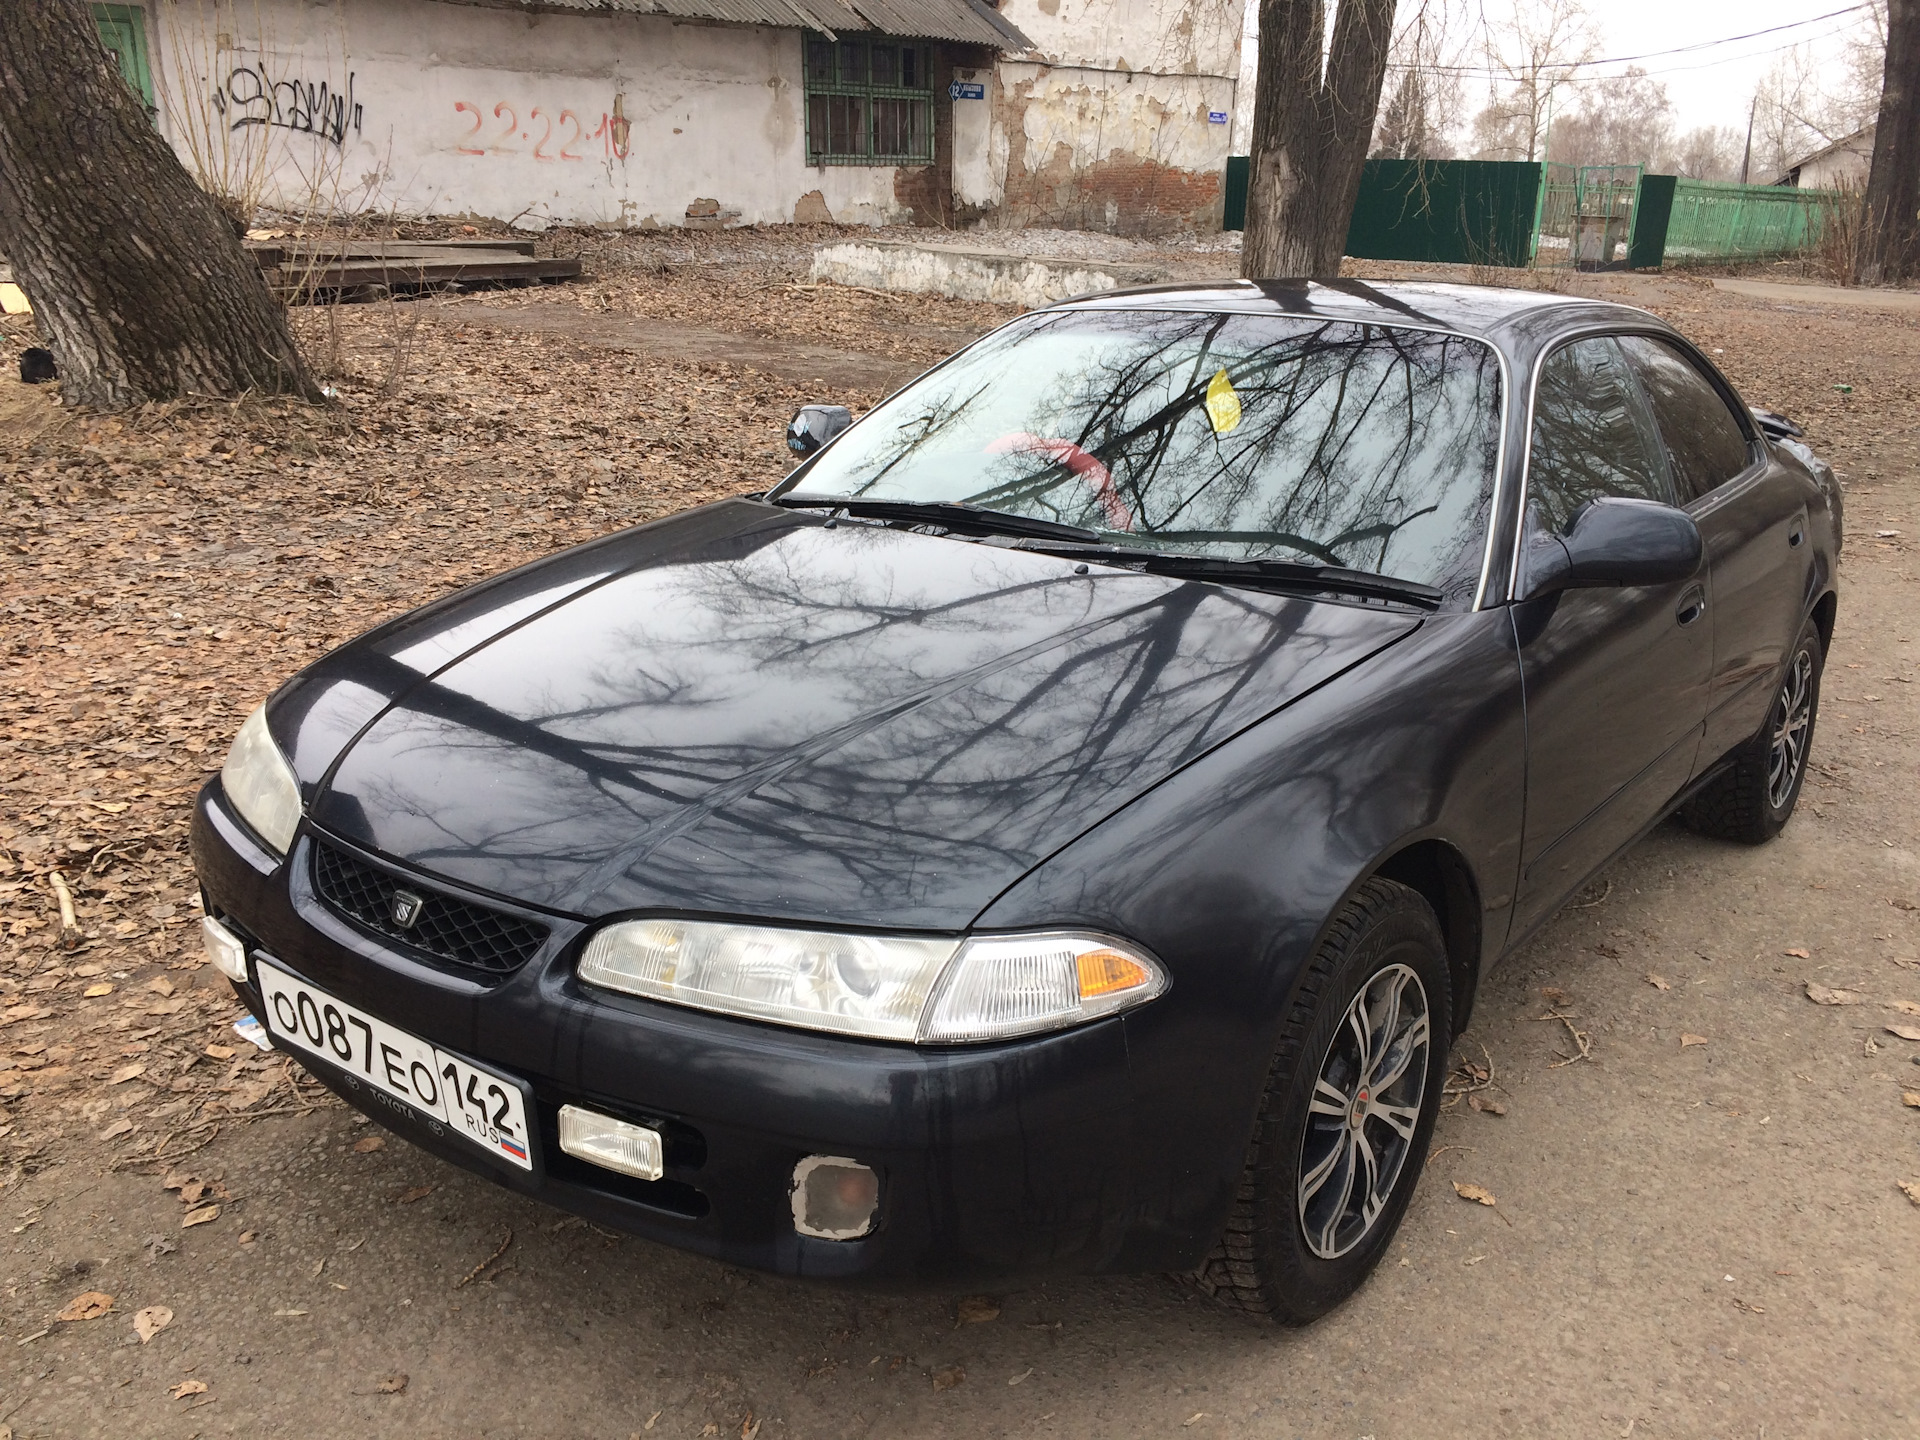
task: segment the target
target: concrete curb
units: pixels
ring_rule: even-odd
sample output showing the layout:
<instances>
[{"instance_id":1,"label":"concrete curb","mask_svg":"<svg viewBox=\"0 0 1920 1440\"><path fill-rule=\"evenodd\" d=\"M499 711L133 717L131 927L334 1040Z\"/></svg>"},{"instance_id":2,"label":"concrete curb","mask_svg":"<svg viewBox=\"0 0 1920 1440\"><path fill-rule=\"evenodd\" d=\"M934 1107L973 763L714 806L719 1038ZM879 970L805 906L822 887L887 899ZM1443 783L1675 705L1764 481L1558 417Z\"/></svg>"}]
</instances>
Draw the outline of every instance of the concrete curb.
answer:
<instances>
[{"instance_id":1,"label":"concrete curb","mask_svg":"<svg viewBox=\"0 0 1920 1440\"><path fill-rule=\"evenodd\" d=\"M856 241L824 246L815 251L811 272L813 280L912 293L932 293L958 299L1020 305L1032 309L1077 295L1169 280L1172 274L1161 266L1038 258L1000 251L886 241Z\"/></svg>"}]
</instances>

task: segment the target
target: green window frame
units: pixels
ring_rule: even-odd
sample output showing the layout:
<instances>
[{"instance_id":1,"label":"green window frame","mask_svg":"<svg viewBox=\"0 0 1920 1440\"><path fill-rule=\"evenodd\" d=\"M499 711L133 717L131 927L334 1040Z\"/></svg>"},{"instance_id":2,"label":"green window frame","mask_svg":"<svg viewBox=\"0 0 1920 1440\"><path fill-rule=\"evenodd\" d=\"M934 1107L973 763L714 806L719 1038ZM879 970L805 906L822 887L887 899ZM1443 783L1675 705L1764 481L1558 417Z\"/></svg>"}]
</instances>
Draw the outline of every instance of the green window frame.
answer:
<instances>
[{"instance_id":1,"label":"green window frame","mask_svg":"<svg viewBox=\"0 0 1920 1440\"><path fill-rule=\"evenodd\" d=\"M95 3L90 8L102 45L114 60L121 74L138 95L150 113L155 113L155 94L149 61L144 9L137 5Z\"/></svg>"},{"instance_id":2,"label":"green window frame","mask_svg":"<svg viewBox=\"0 0 1920 1440\"><path fill-rule=\"evenodd\" d=\"M802 36L807 162L814 165L924 165L934 161L934 98L932 86L932 46L887 36L856 37L809 34Z\"/></svg>"}]
</instances>

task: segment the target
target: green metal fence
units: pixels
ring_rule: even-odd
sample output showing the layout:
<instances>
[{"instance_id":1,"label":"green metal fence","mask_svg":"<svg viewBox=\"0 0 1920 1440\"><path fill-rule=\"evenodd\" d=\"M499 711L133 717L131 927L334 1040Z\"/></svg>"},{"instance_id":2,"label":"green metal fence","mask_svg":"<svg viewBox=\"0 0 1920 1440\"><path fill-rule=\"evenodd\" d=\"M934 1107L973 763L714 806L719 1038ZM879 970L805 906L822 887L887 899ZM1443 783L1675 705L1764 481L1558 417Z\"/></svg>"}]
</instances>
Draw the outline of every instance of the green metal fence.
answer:
<instances>
[{"instance_id":1,"label":"green metal fence","mask_svg":"<svg viewBox=\"0 0 1920 1440\"><path fill-rule=\"evenodd\" d=\"M1539 167L1525 163L1374 158L1366 161L1344 251L1352 257L1514 267L1527 265L1536 207Z\"/></svg>"},{"instance_id":2,"label":"green metal fence","mask_svg":"<svg viewBox=\"0 0 1920 1440\"><path fill-rule=\"evenodd\" d=\"M1842 198L1837 193L1780 186L1739 185L1678 178L1675 183L1663 250L1663 264L1708 263L1777 257L1815 248L1829 218Z\"/></svg>"},{"instance_id":3,"label":"green metal fence","mask_svg":"<svg viewBox=\"0 0 1920 1440\"><path fill-rule=\"evenodd\" d=\"M1367 160L1345 246L1346 255L1362 258L1510 266L1653 269L1666 266L1766 259L1812 250L1844 198L1835 192L1709 182L1644 173L1641 166L1588 166L1504 162ZM1226 161L1224 229L1243 228L1249 178L1248 159L1236 156Z\"/></svg>"}]
</instances>

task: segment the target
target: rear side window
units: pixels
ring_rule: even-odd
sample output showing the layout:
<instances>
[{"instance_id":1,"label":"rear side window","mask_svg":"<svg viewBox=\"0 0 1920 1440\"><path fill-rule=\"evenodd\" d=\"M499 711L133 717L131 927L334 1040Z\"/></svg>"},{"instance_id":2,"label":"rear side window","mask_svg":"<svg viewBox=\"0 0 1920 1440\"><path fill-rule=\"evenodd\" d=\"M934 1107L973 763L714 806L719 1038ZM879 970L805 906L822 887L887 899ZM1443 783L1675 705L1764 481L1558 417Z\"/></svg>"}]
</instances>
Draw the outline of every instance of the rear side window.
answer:
<instances>
[{"instance_id":1,"label":"rear side window","mask_svg":"<svg viewBox=\"0 0 1920 1440\"><path fill-rule=\"evenodd\" d=\"M1721 395L1693 363L1672 345L1650 337L1629 335L1620 341L1647 395L1670 461L1673 479L1683 502L1700 497L1744 471L1752 459L1747 435Z\"/></svg>"},{"instance_id":2,"label":"rear side window","mask_svg":"<svg viewBox=\"0 0 1920 1440\"><path fill-rule=\"evenodd\" d=\"M1592 499L1613 496L1673 503L1651 424L1631 381L1617 343L1611 336L1577 341L1552 352L1542 366L1535 393L1527 493L1530 517L1544 529L1567 534L1578 511Z\"/></svg>"}]
</instances>

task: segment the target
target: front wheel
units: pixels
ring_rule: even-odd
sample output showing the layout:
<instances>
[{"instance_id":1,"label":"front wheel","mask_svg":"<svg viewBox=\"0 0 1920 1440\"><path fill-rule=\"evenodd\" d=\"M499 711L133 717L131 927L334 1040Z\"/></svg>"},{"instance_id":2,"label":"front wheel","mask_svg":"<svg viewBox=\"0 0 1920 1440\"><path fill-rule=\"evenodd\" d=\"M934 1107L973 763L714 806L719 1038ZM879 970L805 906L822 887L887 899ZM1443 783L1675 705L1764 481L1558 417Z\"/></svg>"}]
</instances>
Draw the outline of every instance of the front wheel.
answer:
<instances>
[{"instance_id":1,"label":"front wheel","mask_svg":"<svg viewBox=\"0 0 1920 1440\"><path fill-rule=\"evenodd\" d=\"M1776 837L1792 815L1803 783L1818 710L1823 651L1818 630L1809 621L1795 642L1763 727L1736 751L1729 769L1689 801L1682 811L1683 820L1700 834L1756 845Z\"/></svg>"},{"instance_id":2,"label":"front wheel","mask_svg":"<svg viewBox=\"0 0 1920 1440\"><path fill-rule=\"evenodd\" d=\"M1366 882L1336 917L1307 969L1272 1064L1246 1163L1225 1233L1194 1278L1215 1299L1253 1317L1297 1325L1316 1319L1353 1293L1383 1256L1418 1182L1442 1092L1451 1019L1450 983L1444 943L1435 914L1419 893L1378 876Z\"/></svg>"}]
</instances>

